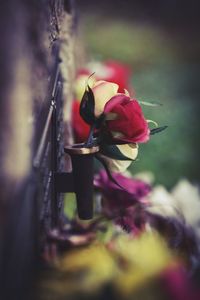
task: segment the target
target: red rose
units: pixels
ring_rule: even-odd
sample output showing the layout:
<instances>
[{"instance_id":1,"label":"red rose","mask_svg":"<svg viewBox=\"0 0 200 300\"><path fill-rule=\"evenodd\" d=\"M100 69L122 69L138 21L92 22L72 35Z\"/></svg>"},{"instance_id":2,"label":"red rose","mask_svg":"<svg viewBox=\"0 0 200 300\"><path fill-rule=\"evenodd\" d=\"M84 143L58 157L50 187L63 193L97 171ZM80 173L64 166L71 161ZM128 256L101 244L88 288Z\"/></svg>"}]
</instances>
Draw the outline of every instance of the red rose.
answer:
<instances>
[{"instance_id":1,"label":"red rose","mask_svg":"<svg viewBox=\"0 0 200 300\"><path fill-rule=\"evenodd\" d=\"M150 132L147 121L145 119L141 108L137 100L131 99L127 91L124 93L118 93L119 86L115 83L104 81L98 81L93 85L92 90L94 95L95 105L95 116L97 117L104 113L106 116L107 127L112 134L114 139L130 143L141 143L149 141Z\"/></svg>"},{"instance_id":2,"label":"red rose","mask_svg":"<svg viewBox=\"0 0 200 300\"><path fill-rule=\"evenodd\" d=\"M145 119L141 108L137 100L133 99L130 99L130 97L123 94L118 94L110 99L105 105L104 109L104 113L108 115L107 127L112 134L115 139L129 143L141 143L149 141L150 131L147 121ZM109 115L112 116L109 121Z\"/></svg>"},{"instance_id":3,"label":"red rose","mask_svg":"<svg viewBox=\"0 0 200 300\"><path fill-rule=\"evenodd\" d=\"M81 117L79 111L80 106L80 102L78 101L74 101L72 107L72 126L74 134L75 140L76 143L80 143L85 141L87 138L89 133L90 127Z\"/></svg>"}]
</instances>

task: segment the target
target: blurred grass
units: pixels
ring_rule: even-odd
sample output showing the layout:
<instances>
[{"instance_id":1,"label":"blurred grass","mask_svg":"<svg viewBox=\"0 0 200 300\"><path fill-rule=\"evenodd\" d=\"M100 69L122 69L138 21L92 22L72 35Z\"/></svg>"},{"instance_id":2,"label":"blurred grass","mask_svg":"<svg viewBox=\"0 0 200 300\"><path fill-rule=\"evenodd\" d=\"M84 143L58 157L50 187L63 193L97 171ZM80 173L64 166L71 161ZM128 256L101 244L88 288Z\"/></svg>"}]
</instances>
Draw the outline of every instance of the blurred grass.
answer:
<instances>
[{"instance_id":1,"label":"blurred grass","mask_svg":"<svg viewBox=\"0 0 200 300\"><path fill-rule=\"evenodd\" d=\"M74 218L76 211L76 198L75 193L67 193L66 195L65 193L64 202L64 213L70 221L71 220Z\"/></svg>"},{"instance_id":2,"label":"blurred grass","mask_svg":"<svg viewBox=\"0 0 200 300\"><path fill-rule=\"evenodd\" d=\"M187 47L180 49L180 45L174 36L172 37L167 33L158 28L143 22L143 23L126 22L121 20L110 19L99 16L88 15L83 21L85 41L88 48L86 53L90 53L90 58L99 60L110 59L115 59L125 63L131 66L133 70L132 82L138 99L162 103L163 106L155 108L143 107L147 119L151 119L157 121L160 125L169 125L168 129L165 131L152 137L149 143L140 146L139 160L132 165L130 170L133 174L146 170L151 171L155 174L156 183L160 183L170 187L174 185L180 177L186 177L193 181L200 180L198 164L199 141L198 108L198 91L196 91L194 83L197 77L199 66L193 63L192 57L187 55Z\"/></svg>"},{"instance_id":3,"label":"blurred grass","mask_svg":"<svg viewBox=\"0 0 200 300\"><path fill-rule=\"evenodd\" d=\"M86 39L86 44L93 57L101 59L112 58L128 64L134 68L134 70L149 65L153 65L159 63L164 63L174 58L173 44L169 48L169 39L160 32L160 30L146 26L143 24L135 24L134 27L132 23L118 20L106 19L99 16L95 16L89 15L84 20L84 36Z\"/></svg>"},{"instance_id":4,"label":"blurred grass","mask_svg":"<svg viewBox=\"0 0 200 300\"><path fill-rule=\"evenodd\" d=\"M198 120L195 111L195 105L186 93L184 83L185 77L189 76L188 72L191 67L187 65L183 66L169 65L161 68L157 67L151 70L145 72L139 72L134 76L132 81L137 93L139 99L152 100L162 103L163 107L151 108L143 107L145 115L148 119L156 120L161 125L168 125L169 127L162 133L152 136L150 142L140 146L139 157L139 161L134 164L131 168L132 172L148 170L152 171L155 175L156 182L167 185L169 187L173 186L180 177L187 177L193 180L198 180L198 168L197 159L195 159L199 134L198 127Z\"/></svg>"}]
</instances>

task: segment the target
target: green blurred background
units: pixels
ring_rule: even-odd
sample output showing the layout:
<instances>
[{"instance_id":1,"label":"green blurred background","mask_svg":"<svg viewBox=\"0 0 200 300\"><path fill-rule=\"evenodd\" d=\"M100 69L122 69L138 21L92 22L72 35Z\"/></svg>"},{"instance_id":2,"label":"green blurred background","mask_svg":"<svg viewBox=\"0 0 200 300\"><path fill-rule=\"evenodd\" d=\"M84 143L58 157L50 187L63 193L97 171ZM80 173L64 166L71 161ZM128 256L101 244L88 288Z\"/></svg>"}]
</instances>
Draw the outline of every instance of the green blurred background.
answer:
<instances>
[{"instance_id":1,"label":"green blurred background","mask_svg":"<svg viewBox=\"0 0 200 300\"><path fill-rule=\"evenodd\" d=\"M127 64L132 68L133 75L131 81L136 93L136 97L140 100L158 102L163 105L155 108L144 107L145 118L155 120L160 125L169 125L167 130L152 137L149 143L140 146L139 159L129 168L133 174L146 171L152 171L155 177L155 182L163 184L170 189L179 179L184 177L194 182L199 182L200 177L199 166L199 152L200 148L199 137L199 97L200 93L199 80L199 69L200 43L198 37L198 29L199 21L197 9L199 4L195 1L193 5L187 1L142 1L103 1L99 2L87 1L77 1L79 13L79 28L86 48L87 60L95 60L114 59Z\"/></svg>"}]
</instances>

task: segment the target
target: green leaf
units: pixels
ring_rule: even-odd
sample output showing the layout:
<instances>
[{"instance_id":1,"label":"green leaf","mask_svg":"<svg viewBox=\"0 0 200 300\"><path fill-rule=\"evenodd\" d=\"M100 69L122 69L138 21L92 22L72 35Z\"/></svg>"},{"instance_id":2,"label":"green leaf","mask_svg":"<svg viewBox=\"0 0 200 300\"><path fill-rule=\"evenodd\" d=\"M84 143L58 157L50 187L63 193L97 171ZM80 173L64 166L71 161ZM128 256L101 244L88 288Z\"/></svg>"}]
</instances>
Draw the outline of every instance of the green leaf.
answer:
<instances>
[{"instance_id":1,"label":"green leaf","mask_svg":"<svg viewBox=\"0 0 200 300\"><path fill-rule=\"evenodd\" d=\"M67 193L66 195L65 193L64 202L64 213L67 217L70 221L71 220L75 217L76 211L76 197L74 193Z\"/></svg>"},{"instance_id":2,"label":"green leaf","mask_svg":"<svg viewBox=\"0 0 200 300\"><path fill-rule=\"evenodd\" d=\"M151 123L155 125L157 129L158 127L158 123L152 120L147 120L146 119L147 123Z\"/></svg>"},{"instance_id":3,"label":"green leaf","mask_svg":"<svg viewBox=\"0 0 200 300\"><path fill-rule=\"evenodd\" d=\"M150 131L151 136L152 135L163 131L169 126L163 126L161 127L155 128Z\"/></svg>"},{"instance_id":4,"label":"green leaf","mask_svg":"<svg viewBox=\"0 0 200 300\"><path fill-rule=\"evenodd\" d=\"M100 147L100 153L101 153L106 156L113 159L125 161L129 160L132 161L134 160L132 159L128 157L127 157L121 153L119 149L116 145L112 145L102 144Z\"/></svg>"},{"instance_id":5,"label":"green leaf","mask_svg":"<svg viewBox=\"0 0 200 300\"><path fill-rule=\"evenodd\" d=\"M155 107L162 106L162 104L154 102L140 101L138 101L139 103L146 106Z\"/></svg>"},{"instance_id":6,"label":"green leaf","mask_svg":"<svg viewBox=\"0 0 200 300\"><path fill-rule=\"evenodd\" d=\"M96 119L94 113L95 103L94 96L92 90L88 85L82 98L80 106L80 114L84 121L90 125L92 125L95 121Z\"/></svg>"}]
</instances>

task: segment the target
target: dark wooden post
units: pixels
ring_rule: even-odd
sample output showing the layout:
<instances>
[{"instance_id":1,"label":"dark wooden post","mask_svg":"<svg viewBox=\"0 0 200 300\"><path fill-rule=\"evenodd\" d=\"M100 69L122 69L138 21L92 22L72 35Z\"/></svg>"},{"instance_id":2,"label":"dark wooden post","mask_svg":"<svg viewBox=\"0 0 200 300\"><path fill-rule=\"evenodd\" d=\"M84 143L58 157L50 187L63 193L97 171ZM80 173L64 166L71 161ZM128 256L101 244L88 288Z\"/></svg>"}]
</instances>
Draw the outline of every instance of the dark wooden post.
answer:
<instances>
[{"instance_id":1,"label":"dark wooden post","mask_svg":"<svg viewBox=\"0 0 200 300\"><path fill-rule=\"evenodd\" d=\"M59 216L62 212L62 195L57 195L53 185L54 181L53 175L55 171L62 171L63 167L64 130L63 117L63 107L67 102L67 90L69 94L71 86L69 81L64 97L62 91L63 86L67 81L68 73L63 75L61 57L65 60L65 69L74 67L68 65L69 60L66 54L73 56L73 48L69 48L73 27L73 16L72 1L56 0L32 0L28 1L18 0L7 0L0 3L0 32L1 36L0 57L1 70L0 75L0 169L0 299L5 300L17 300L30 299L30 292L39 263L39 254L45 240L46 231L59 223ZM65 48L64 54L60 55L62 48Z\"/></svg>"}]
</instances>

